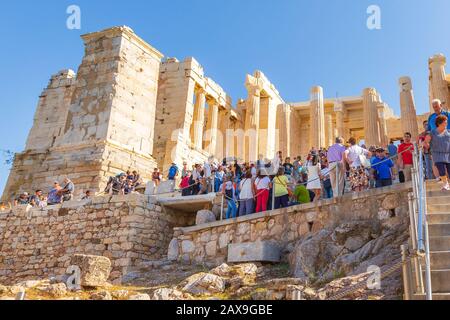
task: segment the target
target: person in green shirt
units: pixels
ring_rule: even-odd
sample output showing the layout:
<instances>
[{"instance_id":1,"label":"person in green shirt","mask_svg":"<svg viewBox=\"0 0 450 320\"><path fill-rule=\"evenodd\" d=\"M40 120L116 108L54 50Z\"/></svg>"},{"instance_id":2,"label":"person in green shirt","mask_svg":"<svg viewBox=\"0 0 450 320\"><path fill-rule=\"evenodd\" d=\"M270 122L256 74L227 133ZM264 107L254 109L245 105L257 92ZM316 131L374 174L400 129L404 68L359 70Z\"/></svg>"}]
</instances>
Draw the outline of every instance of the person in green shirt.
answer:
<instances>
[{"instance_id":1,"label":"person in green shirt","mask_svg":"<svg viewBox=\"0 0 450 320\"><path fill-rule=\"evenodd\" d=\"M283 167L280 167L276 176L274 177L272 182L274 187L275 205L275 209L285 208L288 207L289 203L289 196L288 185L289 181L287 177L284 173L285 171Z\"/></svg>"},{"instance_id":2,"label":"person in green shirt","mask_svg":"<svg viewBox=\"0 0 450 320\"><path fill-rule=\"evenodd\" d=\"M307 189L305 185L301 184L296 186L294 193L295 198L299 203L304 204L309 203L311 202L310 193Z\"/></svg>"}]
</instances>

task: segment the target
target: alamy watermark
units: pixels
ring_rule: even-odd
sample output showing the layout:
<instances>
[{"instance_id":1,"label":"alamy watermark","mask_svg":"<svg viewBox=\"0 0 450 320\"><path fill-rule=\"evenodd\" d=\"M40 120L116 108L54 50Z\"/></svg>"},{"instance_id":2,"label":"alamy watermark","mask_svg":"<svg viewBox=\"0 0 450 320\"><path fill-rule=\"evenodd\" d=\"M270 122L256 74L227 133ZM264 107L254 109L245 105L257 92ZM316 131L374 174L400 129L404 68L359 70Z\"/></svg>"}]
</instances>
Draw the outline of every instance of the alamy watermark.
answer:
<instances>
[{"instance_id":1,"label":"alamy watermark","mask_svg":"<svg viewBox=\"0 0 450 320\"><path fill-rule=\"evenodd\" d=\"M370 290L380 290L381 288L381 271L380 267L373 265L371 266L369 266L367 270L368 273L372 273L367 280L367 288Z\"/></svg>"},{"instance_id":2,"label":"alamy watermark","mask_svg":"<svg viewBox=\"0 0 450 320\"><path fill-rule=\"evenodd\" d=\"M370 30L379 30L382 28L381 21L381 8L377 5L370 5L367 9L367 13L369 16L367 19L367 28Z\"/></svg>"},{"instance_id":3,"label":"alamy watermark","mask_svg":"<svg viewBox=\"0 0 450 320\"><path fill-rule=\"evenodd\" d=\"M69 30L80 30L81 28L81 10L79 6L75 5L71 5L67 8L66 12L69 16L66 21L66 25Z\"/></svg>"},{"instance_id":4,"label":"alamy watermark","mask_svg":"<svg viewBox=\"0 0 450 320\"><path fill-rule=\"evenodd\" d=\"M81 270L79 266L72 265L67 268L66 273L69 276L66 282L66 284L67 288L71 291L77 291L81 290Z\"/></svg>"}]
</instances>

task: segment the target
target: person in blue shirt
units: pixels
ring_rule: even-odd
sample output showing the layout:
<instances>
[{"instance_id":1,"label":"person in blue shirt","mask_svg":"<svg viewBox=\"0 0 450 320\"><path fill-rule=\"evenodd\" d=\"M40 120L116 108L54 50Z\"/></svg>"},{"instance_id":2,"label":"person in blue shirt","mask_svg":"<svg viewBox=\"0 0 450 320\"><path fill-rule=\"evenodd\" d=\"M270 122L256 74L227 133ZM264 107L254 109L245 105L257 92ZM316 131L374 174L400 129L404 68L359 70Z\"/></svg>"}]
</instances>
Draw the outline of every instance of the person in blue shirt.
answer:
<instances>
[{"instance_id":1,"label":"person in blue shirt","mask_svg":"<svg viewBox=\"0 0 450 320\"><path fill-rule=\"evenodd\" d=\"M443 115L447 117L448 118L450 118L450 112L446 111L442 108L442 104L440 100L436 99L432 101L432 105L434 112L434 113L429 116L428 123L428 131L430 132L437 129L436 123L436 119L439 115ZM447 130L450 130L450 121L447 126Z\"/></svg>"},{"instance_id":2,"label":"person in blue shirt","mask_svg":"<svg viewBox=\"0 0 450 320\"><path fill-rule=\"evenodd\" d=\"M376 187L379 188L387 186L391 186L393 183L393 179L392 168L395 166L392 160L386 157L385 151L382 147L376 150L376 157L371 160L372 167L375 172L376 170Z\"/></svg>"},{"instance_id":3,"label":"person in blue shirt","mask_svg":"<svg viewBox=\"0 0 450 320\"><path fill-rule=\"evenodd\" d=\"M389 146L388 144L388 148L389 156L393 158L393 157L397 156L397 154L398 150L396 145L395 145L393 140L391 140Z\"/></svg>"},{"instance_id":4,"label":"person in blue shirt","mask_svg":"<svg viewBox=\"0 0 450 320\"><path fill-rule=\"evenodd\" d=\"M170 167L168 176L168 180L175 180L179 173L179 170L176 164L177 163L172 163L171 167Z\"/></svg>"}]
</instances>

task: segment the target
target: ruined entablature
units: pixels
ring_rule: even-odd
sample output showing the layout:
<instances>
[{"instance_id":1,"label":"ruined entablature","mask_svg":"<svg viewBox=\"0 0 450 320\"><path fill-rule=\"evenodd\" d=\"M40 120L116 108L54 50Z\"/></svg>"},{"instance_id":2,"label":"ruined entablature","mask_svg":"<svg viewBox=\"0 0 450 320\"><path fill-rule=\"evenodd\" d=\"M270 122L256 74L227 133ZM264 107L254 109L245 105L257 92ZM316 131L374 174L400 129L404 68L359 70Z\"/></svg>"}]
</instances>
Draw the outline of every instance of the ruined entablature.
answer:
<instances>
[{"instance_id":1,"label":"ruined entablature","mask_svg":"<svg viewBox=\"0 0 450 320\"><path fill-rule=\"evenodd\" d=\"M260 70L255 71L253 76L251 75L247 75L245 85L249 93L256 91L254 90L260 91L264 91L266 95L275 100L277 105L285 103L279 92L275 87Z\"/></svg>"}]
</instances>

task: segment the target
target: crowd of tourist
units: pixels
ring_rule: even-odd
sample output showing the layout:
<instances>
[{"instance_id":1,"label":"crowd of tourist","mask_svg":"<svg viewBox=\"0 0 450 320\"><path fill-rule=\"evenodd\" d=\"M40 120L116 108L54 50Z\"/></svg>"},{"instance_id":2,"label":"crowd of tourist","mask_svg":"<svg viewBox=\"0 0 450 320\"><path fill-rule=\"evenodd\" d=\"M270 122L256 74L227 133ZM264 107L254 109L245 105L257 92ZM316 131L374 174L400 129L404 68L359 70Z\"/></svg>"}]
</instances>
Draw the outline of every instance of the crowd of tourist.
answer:
<instances>
[{"instance_id":1,"label":"crowd of tourist","mask_svg":"<svg viewBox=\"0 0 450 320\"><path fill-rule=\"evenodd\" d=\"M139 173L136 171L131 172L130 170L125 173L121 173L115 176L110 177L107 183L107 185L104 191L104 194L121 195L126 195L134 193L138 187L142 185L142 180Z\"/></svg>"},{"instance_id":2,"label":"crowd of tourist","mask_svg":"<svg viewBox=\"0 0 450 320\"><path fill-rule=\"evenodd\" d=\"M62 185L57 181L54 182L52 187L50 187L48 193L44 193L41 189L37 190L31 195L27 192L21 193L14 201L14 206L23 205L28 205L37 208L44 208L48 206L55 205L74 200L75 185L69 178L65 178ZM136 192L136 188L142 185L142 181L138 172L136 171L131 172L127 171L116 176L110 177L104 192L104 194L121 195L126 195ZM92 199L92 195L90 190L86 190L83 195L79 200L86 201ZM0 210L4 210L11 208L12 204L0 203Z\"/></svg>"},{"instance_id":3,"label":"crowd of tourist","mask_svg":"<svg viewBox=\"0 0 450 320\"><path fill-rule=\"evenodd\" d=\"M240 163L238 159L225 159L219 164L211 157L202 164L196 164L190 167L186 161L181 169L173 162L166 178L171 181L181 181L179 186L183 196L192 196L206 194L213 192L223 194L227 204L226 219L261 212L272 208L277 209L299 204L314 202L343 195L346 189L350 191L362 191L372 188L390 187L397 178L400 183L412 180L414 146L411 133L406 132L397 147L392 140L388 146L372 146L358 145L356 138L350 138L346 145L343 138L337 138L334 144L327 149L312 148L305 159L299 156L293 159L284 157L279 151L273 160L264 159L260 154L258 162ZM442 183L442 190L450 191L449 181L450 169L450 125L448 121L450 113L444 110L439 99L432 102L434 112L424 124L424 130L418 137L418 144L423 151L424 163L424 171L426 179L436 179ZM15 205L28 204L37 207L56 204L72 200L75 187L72 181L66 177L62 186L56 181L47 196L42 190L38 190L32 195L23 192L15 201ZM129 171L110 178L103 193L116 195L136 192L136 188L143 185L138 171ZM155 186L159 186L163 178L159 169L155 169L151 176ZM86 191L83 200L91 199L90 191Z\"/></svg>"},{"instance_id":4,"label":"crowd of tourist","mask_svg":"<svg viewBox=\"0 0 450 320\"><path fill-rule=\"evenodd\" d=\"M57 181L54 182L48 193L46 193L42 190L37 190L31 195L27 192L21 193L14 201L14 206L21 205L29 205L33 207L39 208L43 208L47 206L52 205L60 204L64 202L73 200L73 196L75 189L75 185L69 178L65 178L62 185ZM5 203L0 205L4 209L8 207Z\"/></svg>"},{"instance_id":5,"label":"crowd of tourist","mask_svg":"<svg viewBox=\"0 0 450 320\"><path fill-rule=\"evenodd\" d=\"M326 149L312 149L304 160L299 156L292 163L290 158L283 159L281 151L272 161L259 159L256 163L230 163L224 160L221 164L215 163L210 159L204 164L197 164L190 170L185 162L181 175L182 181L180 185L183 196L203 194L210 192L221 192L227 203L226 219L265 211L272 208L277 209L304 203L314 202L343 195L345 190L358 192L373 188L379 188L390 186L396 181L403 183L412 180L414 146L411 133L406 132L397 146L392 140L388 146L372 146L358 145L356 138L350 138L346 145L341 137L336 139L335 144ZM419 135L418 144L423 149L426 179L436 179L443 184L442 190L450 190L448 177L450 173L450 127L448 123L449 112L443 110L439 100L433 100L434 112L424 124L424 132ZM174 179L179 173L178 168L173 163L170 174Z\"/></svg>"}]
</instances>

